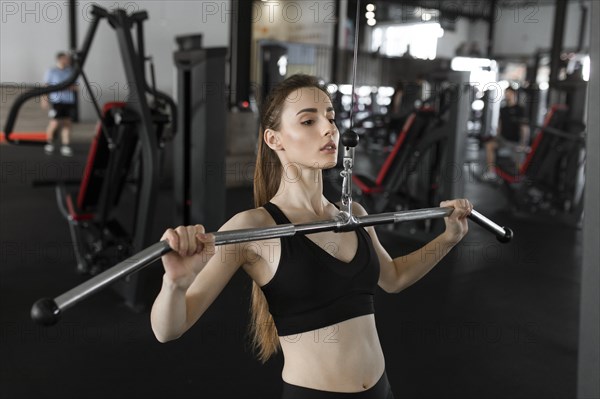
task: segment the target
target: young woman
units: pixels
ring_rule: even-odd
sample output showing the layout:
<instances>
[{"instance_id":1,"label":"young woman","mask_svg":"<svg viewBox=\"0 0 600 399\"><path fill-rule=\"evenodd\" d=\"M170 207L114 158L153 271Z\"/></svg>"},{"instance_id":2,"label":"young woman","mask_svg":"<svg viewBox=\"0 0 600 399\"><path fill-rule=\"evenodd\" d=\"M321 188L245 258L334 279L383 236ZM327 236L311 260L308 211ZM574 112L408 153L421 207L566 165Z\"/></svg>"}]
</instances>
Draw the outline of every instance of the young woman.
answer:
<instances>
[{"instance_id":1,"label":"young woman","mask_svg":"<svg viewBox=\"0 0 600 399\"><path fill-rule=\"evenodd\" d=\"M153 306L151 317L153 331L160 342L178 338L200 318L241 266L253 281L251 333L258 357L263 363L281 348L284 357L282 398L394 398L385 371L385 363L375 324L373 298L377 284L387 293L397 293L423 277L467 232L467 216L473 208L468 200L443 201L440 206L451 206L456 209L446 220L446 231L421 249L408 255L392 259L380 243L372 226L342 233L328 232L215 247L213 237L204 233L202 225L183 226L167 230L163 236L174 250L162 258L165 270L162 288ZM339 135L329 95L313 76L294 75L277 86L266 101L261 114L261 127L256 165L254 195L256 208L234 215L219 231L270 226L285 223L302 223L334 219L339 209L324 197L322 170L336 165ZM358 216L367 214L356 202L352 212Z\"/></svg>"}]
</instances>

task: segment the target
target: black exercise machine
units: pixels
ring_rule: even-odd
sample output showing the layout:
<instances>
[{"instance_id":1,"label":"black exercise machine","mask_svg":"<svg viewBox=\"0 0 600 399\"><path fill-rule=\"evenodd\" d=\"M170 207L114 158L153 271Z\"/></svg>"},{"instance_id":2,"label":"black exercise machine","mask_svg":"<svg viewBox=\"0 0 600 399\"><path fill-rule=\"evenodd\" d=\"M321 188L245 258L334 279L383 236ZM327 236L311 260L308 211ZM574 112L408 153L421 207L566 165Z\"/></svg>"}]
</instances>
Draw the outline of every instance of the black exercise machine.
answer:
<instances>
[{"instance_id":1,"label":"black exercise machine","mask_svg":"<svg viewBox=\"0 0 600 399\"><path fill-rule=\"evenodd\" d=\"M225 75L227 60L227 48L202 48L202 35L177 36L178 49L174 54L174 62L177 69L177 93L180 128L173 140L173 180L175 207L175 226L182 225L203 224L207 229L216 230L225 222L226 183L226 135L227 105Z\"/></svg>"},{"instance_id":2,"label":"black exercise machine","mask_svg":"<svg viewBox=\"0 0 600 399\"><path fill-rule=\"evenodd\" d=\"M394 129L392 126L392 122L389 114L375 113L357 120L354 124L354 128L366 150L372 149L372 147L384 147L396 143L398 131L402 130L400 125L400 129ZM379 144L376 146L373 144Z\"/></svg>"},{"instance_id":3,"label":"black exercise machine","mask_svg":"<svg viewBox=\"0 0 600 399\"><path fill-rule=\"evenodd\" d=\"M408 116L392 150L387 157L374 180L366 176L358 174L353 175L353 181L359 192L357 196L370 213L397 211L437 206L442 199L451 197L451 191L456 193L461 190L450 186L456 182L448 183L453 177L451 166L462 165L461 157L456 157L454 147L458 142L454 135L461 134L459 122L451 114L459 109L464 99L460 97L460 85L447 85L441 89L421 106ZM427 219L409 224L404 224L399 227L407 228L413 234L417 232L424 233L426 239L435 232L436 220Z\"/></svg>"},{"instance_id":4,"label":"black exercise machine","mask_svg":"<svg viewBox=\"0 0 600 399\"><path fill-rule=\"evenodd\" d=\"M57 182L57 200L61 211L68 221L79 272L96 274L109 265L121 260L147 246L152 240L152 223L158 189L160 150L171 134L166 128L169 124L172 132L176 130L176 106L171 97L155 89L153 69L151 65L152 85L146 81L145 64L148 59L145 55L144 45L143 22L149 17L144 10L130 15L120 8L111 12L94 5L91 11L92 19L82 48L73 55L73 74L63 83L26 92L17 98L10 110L4 131L8 143L39 145L44 143L22 140L12 140L11 135L20 107L29 99L64 89L74 83L81 76L89 91L89 83L83 68L99 24L104 18L115 31L127 80L131 86L127 103L107 103L102 112L96 100L92 98L99 117L96 134L91 146L78 194L68 192L63 182ZM141 283L137 274L132 275L115 286L130 307L136 308L140 305ZM135 186L135 204L129 212L129 223L118 222L119 204L125 185L132 181ZM152 104L148 102L147 93L153 97ZM132 29L136 32L135 41Z\"/></svg>"},{"instance_id":5,"label":"black exercise machine","mask_svg":"<svg viewBox=\"0 0 600 399\"><path fill-rule=\"evenodd\" d=\"M380 212L387 208L390 197L394 195L397 188L398 175L401 173L406 164L406 162L417 143L433 119L434 113L433 109L429 107L423 107L409 115L396 140L392 149L387 156L383 164L379 170L374 180L365 175L359 174L353 174L353 181L362 194L362 198L366 206L374 212ZM374 197L377 194L383 194L380 196Z\"/></svg>"},{"instance_id":6,"label":"black exercise machine","mask_svg":"<svg viewBox=\"0 0 600 399\"><path fill-rule=\"evenodd\" d=\"M114 102L103 105L102 122L97 125L96 134L92 142L81 182L77 193L70 192L62 182L57 182L56 192L59 209L68 222L77 263L77 270L81 273L96 274L108 265L111 260L121 258L130 252L129 234L121 223L112 214L118 205L130 168L138 140L137 135L130 124L121 123L123 128L119 129L115 122L115 116L120 114L120 119L127 112L126 103ZM129 114L125 119L134 119L134 115ZM112 144L113 150L109 149Z\"/></svg>"},{"instance_id":7,"label":"black exercise machine","mask_svg":"<svg viewBox=\"0 0 600 399\"><path fill-rule=\"evenodd\" d=\"M566 224L576 225L580 222L583 210L584 165L585 155L585 126L570 119L569 107L563 104L555 104L549 110L545 118L543 126L537 126L538 131L533 140L531 148L521 166L515 165L512 160L500 157L494 167L500 183L505 191L514 211L524 211L530 214L550 215L554 218L562 218Z\"/></svg>"}]
</instances>

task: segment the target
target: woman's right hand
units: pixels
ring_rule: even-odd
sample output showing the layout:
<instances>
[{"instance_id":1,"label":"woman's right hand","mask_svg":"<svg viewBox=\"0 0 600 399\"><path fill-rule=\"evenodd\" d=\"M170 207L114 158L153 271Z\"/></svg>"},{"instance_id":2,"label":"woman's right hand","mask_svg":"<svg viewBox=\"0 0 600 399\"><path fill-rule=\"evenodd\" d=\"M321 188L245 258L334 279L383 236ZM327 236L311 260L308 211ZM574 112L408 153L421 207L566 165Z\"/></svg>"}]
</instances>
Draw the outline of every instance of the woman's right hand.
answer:
<instances>
[{"instance_id":1,"label":"woman's right hand","mask_svg":"<svg viewBox=\"0 0 600 399\"><path fill-rule=\"evenodd\" d=\"M187 290L194 280L196 276L202 269L214 253L214 235L205 233L203 225L197 225L193 226L180 226L174 229L167 229L160 240L166 240L172 249L172 251L162 256L162 260L165 271L165 276L180 289Z\"/></svg>"}]
</instances>

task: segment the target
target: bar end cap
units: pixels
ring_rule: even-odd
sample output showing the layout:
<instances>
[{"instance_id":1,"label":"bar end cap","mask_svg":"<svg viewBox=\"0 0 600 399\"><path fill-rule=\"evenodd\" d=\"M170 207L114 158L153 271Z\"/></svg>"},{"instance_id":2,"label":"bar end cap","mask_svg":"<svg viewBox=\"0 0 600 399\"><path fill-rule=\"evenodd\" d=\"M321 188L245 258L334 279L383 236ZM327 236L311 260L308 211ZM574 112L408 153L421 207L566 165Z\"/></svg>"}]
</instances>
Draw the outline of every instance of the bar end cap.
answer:
<instances>
[{"instance_id":1,"label":"bar end cap","mask_svg":"<svg viewBox=\"0 0 600 399\"><path fill-rule=\"evenodd\" d=\"M53 299L49 298L42 298L35 302L31 309L31 317L33 321L40 325L47 326L51 326L55 324L59 321L61 312L56 303Z\"/></svg>"},{"instance_id":2,"label":"bar end cap","mask_svg":"<svg viewBox=\"0 0 600 399\"><path fill-rule=\"evenodd\" d=\"M503 243L507 243L511 241L513 237L514 233L513 233L512 229L503 226L504 231L505 229L505 234L502 236L498 236L496 237L499 242Z\"/></svg>"}]
</instances>

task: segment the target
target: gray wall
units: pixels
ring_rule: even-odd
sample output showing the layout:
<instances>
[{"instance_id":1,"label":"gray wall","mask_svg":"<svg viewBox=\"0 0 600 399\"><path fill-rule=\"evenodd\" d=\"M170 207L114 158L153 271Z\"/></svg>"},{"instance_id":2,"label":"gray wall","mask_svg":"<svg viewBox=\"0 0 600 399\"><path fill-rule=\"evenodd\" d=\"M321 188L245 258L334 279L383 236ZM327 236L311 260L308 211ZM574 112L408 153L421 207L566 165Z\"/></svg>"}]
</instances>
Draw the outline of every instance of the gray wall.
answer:
<instances>
[{"instance_id":1,"label":"gray wall","mask_svg":"<svg viewBox=\"0 0 600 399\"><path fill-rule=\"evenodd\" d=\"M484 50L487 37L487 33L483 37L474 35L471 33L478 31L483 24L479 22L471 22L464 18L459 18L456 22L454 31L445 30L443 37L438 40L437 57L442 58L450 58L454 57L456 48L462 43L466 41L470 42L475 41L479 43L480 49ZM487 24L484 24L487 28Z\"/></svg>"},{"instance_id":2,"label":"gray wall","mask_svg":"<svg viewBox=\"0 0 600 399\"><path fill-rule=\"evenodd\" d=\"M581 284L580 323L579 342L578 375L578 399L595 399L600 398L600 383L599 379L600 371L600 295L599 291L600 273L600 183L599 175L600 167L600 115L597 111L600 104L600 75L598 67L600 63L600 29L597 21L600 21L600 2L594 2L592 13L593 24L591 34L592 41L591 52L591 72L588 102L588 129L587 144L585 209L583 257Z\"/></svg>"},{"instance_id":3,"label":"gray wall","mask_svg":"<svg viewBox=\"0 0 600 399\"><path fill-rule=\"evenodd\" d=\"M494 43L494 53L498 55L520 55L531 56L539 49L550 49L552 42L552 32L554 20L554 5L540 5L533 1L509 8L502 8L496 20ZM578 1L571 0L568 7L563 46L567 48L576 47L578 41L581 12ZM584 48L589 45L589 37L585 38ZM588 29L590 22L590 15L588 11ZM589 6L591 2L587 0L584 2Z\"/></svg>"},{"instance_id":4,"label":"gray wall","mask_svg":"<svg viewBox=\"0 0 600 399\"><path fill-rule=\"evenodd\" d=\"M79 44L83 41L90 20L89 9L93 2L111 10L118 6L129 11L147 10L150 18L145 25L146 52L154 57L158 88L173 95L175 75L172 59L172 54L176 47L174 36L190 33L204 33L203 44L208 47L228 47L231 16L231 0L213 1L204 0L138 1L102 1L78 0L78 24ZM31 2L1 1L2 19L0 29L0 84L28 85L41 83L45 70L53 64L56 51L68 49L68 11L64 1ZM84 69L101 103L109 101L124 100L128 92L114 32L105 21L99 27L91 52ZM82 119L92 121L96 119L88 91L82 89L80 106Z\"/></svg>"},{"instance_id":5,"label":"gray wall","mask_svg":"<svg viewBox=\"0 0 600 399\"><path fill-rule=\"evenodd\" d=\"M67 10L62 2L48 2L48 4L41 2L0 1L0 83L5 84L34 84L42 81L45 69L52 64L56 51L65 49L68 44Z\"/></svg>"}]
</instances>

